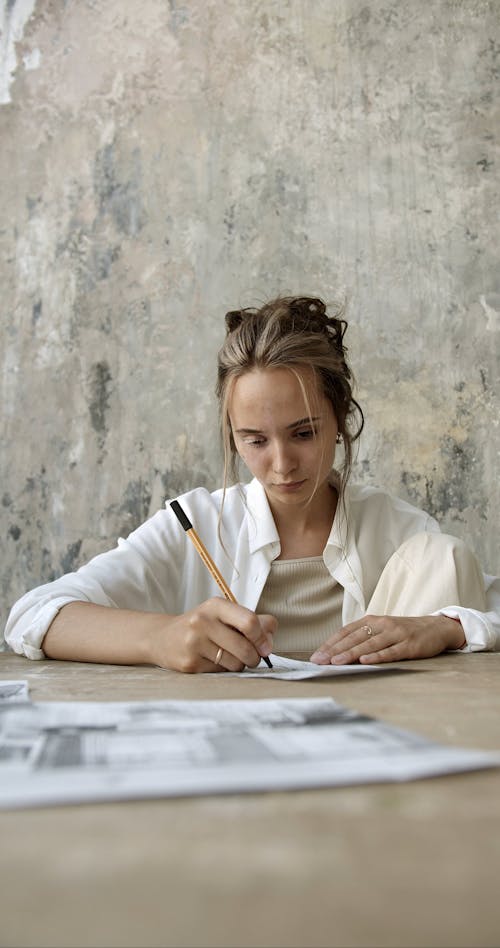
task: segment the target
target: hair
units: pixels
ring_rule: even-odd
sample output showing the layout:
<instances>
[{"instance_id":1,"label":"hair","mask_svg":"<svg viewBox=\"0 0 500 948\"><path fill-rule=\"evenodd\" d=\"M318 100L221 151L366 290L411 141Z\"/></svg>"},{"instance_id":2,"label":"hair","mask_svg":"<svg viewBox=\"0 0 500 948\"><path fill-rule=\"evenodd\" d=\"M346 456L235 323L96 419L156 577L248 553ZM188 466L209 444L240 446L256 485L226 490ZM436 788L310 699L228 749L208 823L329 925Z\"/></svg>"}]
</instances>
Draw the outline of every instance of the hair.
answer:
<instances>
[{"instance_id":1,"label":"hair","mask_svg":"<svg viewBox=\"0 0 500 948\"><path fill-rule=\"evenodd\" d=\"M288 368L293 371L301 385L309 413L309 401L298 370L311 368L320 390L331 403L343 444L343 461L339 470L339 491L342 496L351 471L353 458L353 444L360 435L364 425L363 411L353 396L354 378L346 360L347 349L343 341L348 324L343 317L343 307L338 306L335 315L328 315L325 303L317 297L279 297L258 308L246 308L226 313L226 339L218 354L218 373L216 392L219 404L221 431L224 453L224 489L230 476L237 481L237 454L229 418L229 405L236 380L253 369Z\"/></svg>"}]
</instances>

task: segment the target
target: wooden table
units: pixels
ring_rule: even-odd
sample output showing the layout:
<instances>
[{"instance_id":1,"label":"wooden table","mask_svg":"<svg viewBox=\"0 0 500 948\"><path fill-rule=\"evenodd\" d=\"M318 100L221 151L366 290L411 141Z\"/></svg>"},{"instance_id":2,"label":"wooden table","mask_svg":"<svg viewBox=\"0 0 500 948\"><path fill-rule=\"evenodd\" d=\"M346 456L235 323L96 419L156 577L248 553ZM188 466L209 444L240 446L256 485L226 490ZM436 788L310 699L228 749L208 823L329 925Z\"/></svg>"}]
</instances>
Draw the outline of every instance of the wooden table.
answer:
<instances>
[{"instance_id":1,"label":"wooden table","mask_svg":"<svg viewBox=\"0 0 500 948\"><path fill-rule=\"evenodd\" d=\"M295 792L127 802L0 812L0 945L5 946L233 946L242 948L315 946L395 946L421 948L500 945L500 769L405 783ZM126 667L28 660L6 653L0 655L0 679L27 679L33 700L281 697L286 696L333 696L341 703L452 745L500 750L500 654L446 655L428 661L401 663L399 673L301 682L258 681L180 675L152 667Z\"/></svg>"}]
</instances>

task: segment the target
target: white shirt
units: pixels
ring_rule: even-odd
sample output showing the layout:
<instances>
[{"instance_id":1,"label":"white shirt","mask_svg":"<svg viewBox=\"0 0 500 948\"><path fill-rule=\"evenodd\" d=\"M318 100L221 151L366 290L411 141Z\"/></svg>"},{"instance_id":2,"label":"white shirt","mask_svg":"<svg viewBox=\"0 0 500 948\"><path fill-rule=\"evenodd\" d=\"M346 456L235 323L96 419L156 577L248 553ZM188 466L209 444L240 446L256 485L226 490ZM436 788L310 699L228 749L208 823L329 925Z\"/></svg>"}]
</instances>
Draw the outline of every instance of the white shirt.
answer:
<instances>
[{"instance_id":1,"label":"white shirt","mask_svg":"<svg viewBox=\"0 0 500 948\"><path fill-rule=\"evenodd\" d=\"M125 539L120 538L115 549L97 556L77 571L26 593L12 608L5 631L6 640L13 650L32 659L43 659L41 643L54 617L64 604L77 600L126 609L182 614L221 591L167 503L164 507ZM362 617L384 567L397 548L408 538L421 531L439 532L439 526L432 517L381 489L354 485L346 487L345 506L340 502L323 555L325 564L333 577L344 589L342 618L344 625ZM225 491L221 532L225 554L218 537L218 523L224 492L197 488L179 497L179 502L240 603L252 610L256 608L273 560L280 552L279 538L263 486L255 479L248 485L237 485ZM485 575L487 613L448 604L438 611L460 619L467 641L466 650L500 650L500 579Z\"/></svg>"}]
</instances>

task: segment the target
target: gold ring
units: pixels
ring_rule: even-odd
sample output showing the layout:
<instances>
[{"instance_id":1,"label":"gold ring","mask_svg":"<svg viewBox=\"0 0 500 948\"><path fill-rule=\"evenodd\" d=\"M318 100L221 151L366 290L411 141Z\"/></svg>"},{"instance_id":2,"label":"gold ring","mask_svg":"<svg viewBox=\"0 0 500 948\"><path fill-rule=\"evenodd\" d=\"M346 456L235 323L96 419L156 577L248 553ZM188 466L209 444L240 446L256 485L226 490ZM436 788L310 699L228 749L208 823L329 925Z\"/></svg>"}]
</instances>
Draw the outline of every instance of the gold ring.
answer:
<instances>
[{"instance_id":1,"label":"gold ring","mask_svg":"<svg viewBox=\"0 0 500 948\"><path fill-rule=\"evenodd\" d=\"M220 664L221 659L223 654L223 649L219 647L216 655L215 662L216 665Z\"/></svg>"},{"instance_id":2,"label":"gold ring","mask_svg":"<svg viewBox=\"0 0 500 948\"><path fill-rule=\"evenodd\" d=\"M360 628L360 631L365 632L366 632L367 636L370 637L375 634L372 628L368 625L365 625Z\"/></svg>"}]
</instances>

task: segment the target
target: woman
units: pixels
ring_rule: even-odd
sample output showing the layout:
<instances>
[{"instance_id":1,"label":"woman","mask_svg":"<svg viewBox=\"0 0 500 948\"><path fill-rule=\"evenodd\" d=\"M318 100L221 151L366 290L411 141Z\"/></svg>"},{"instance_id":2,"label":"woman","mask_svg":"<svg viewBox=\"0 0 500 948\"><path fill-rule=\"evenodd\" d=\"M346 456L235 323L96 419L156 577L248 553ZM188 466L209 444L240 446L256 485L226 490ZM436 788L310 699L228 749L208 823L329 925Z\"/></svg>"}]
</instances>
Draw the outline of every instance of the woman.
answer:
<instances>
[{"instance_id":1,"label":"woman","mask_svg":"<svg viewBox=\"0 0 500 948\"><path fill-rule=\"evenodd\" d=\"M329 316L322 300L308 297L277 298L261 308L227 313L227 337L219 353L217 388L225 453L224 488L213 493L198 487L178 499L232 588L237 604L221 598L217 587L168 505L109 552L98 556L75 572L26 594L12 609L5 634L13 650L28 657L130 664L154 664L186 672L237 670L256 665L273 651L305 652L316 663L384 662L429 657L446 650L500 649L500 581L482 574L473 555L461 540L441 534L432 517L379 489L348 485L353 445L363 426L363 414L352 393L352 380L343 339L347 323L338 316ZM240 458L253 477L249 485L226 486ZM341 451L342 461L334 467L336 452Z\"/></svg>"}]
</instances>

